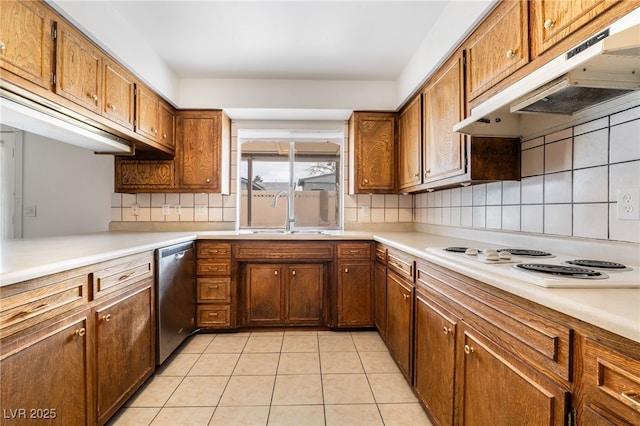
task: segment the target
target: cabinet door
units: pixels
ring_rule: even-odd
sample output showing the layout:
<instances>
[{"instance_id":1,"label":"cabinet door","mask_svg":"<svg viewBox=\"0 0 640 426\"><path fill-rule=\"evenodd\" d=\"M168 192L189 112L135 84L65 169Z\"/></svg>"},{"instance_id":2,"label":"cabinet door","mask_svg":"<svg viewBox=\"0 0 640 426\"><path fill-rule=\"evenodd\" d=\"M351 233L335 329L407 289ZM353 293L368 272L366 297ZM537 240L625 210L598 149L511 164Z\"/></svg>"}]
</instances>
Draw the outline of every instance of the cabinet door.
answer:
<instances>
[{"instance_id":1,"label":"cabinet door","mask_svg":"<svg viewBox=\"0 0 640 426\"><path fill-rule=\"evenodd\" d=\"M412 348L413 325L413 286L405 282L393 273L388 273L387 278L387 345L398 364L401 370L411 384L411 367L413 347Z\"/></svg>"},{"instance_id":2,"label":"cabinet door","mask_svg":"<svg viewBox=\"0 0 640 426\"><path fill-rule=\"evenodd\" d=\"M492 14L490 18L480 26L476 34L472 35L467 51L467 86L468 100L473 99L524 65L529 62L528 35L528 2L524 0L502 2ZM547 2L562 4L571 2L558 1L560 2Z\"/></svg>"},{"instance_id":3,"label":"cabinet door","mask_svg":"<svg viewBox=\"0 0 640 426\"><path fill-rule=\"evenodd\" d=\"M357 193L379 193L392 192L396 190L395 129L395 113L363 113L355 112L350 121L350 171L351 185L350 192Z\"/></svg>"},{"instance_id":4,"label":"cabinet door","mask_svg":"<svg viewBox=\"0 0 640 426\"><path fill-rule=\"evenodd\" d=\"M93 112L100 114L103 103L102 94L102 54L93 44L79 33L66 24L59 22L58 27L56 66L56 93L72 101Z\"/></svg>"},{"instance_id":5,"label":"cabinet door","mask_svg":"<svg viewBox=\"0 0 640 426\"><path fill-rule=\"evenodd\" d=\"M115 159L115 192L131 192L137 190L143 190L146 192L162 192L166 190L171 190L175 185L175 172L174 161L170 160L134 160L116 156Z\"/></svg>"},{"instance_id":6,"label":"cabinet door","mask_svg":"<svg viewBox=\"0 0 640 426\"><path fill-rule=\"evenodd\" d=\"M457 319L450 313L421 293L416 291L415 324L415 365L414 386L420 398L437 424L442 425L453 425L454 403L454 376L455 366Z\"/></svg>"},{"instance_id":7,"label":"cabinet door","mask_svg":"<svg viewBox=\"0 0 640 426\"><path fill-rule=\"evenodd\" d=\"M565 425L569 404L569 392L550 382L509 354L505 349L473 330L465 329L458 355L463 358L460 367L459 374L456 378L462 388L459 394L463 399L460 403L462 408L460 424L471 425L517 426L544 425Z\"/></svg>"},{"instance_id":8,"label":"cabinet door","mask_svg":"<svg viewBox=\"0 0 640 426\"><path fill-rule=\"evenodd\" d=\"M53 14L43 3L28 1L7 1L3 0L1 4L2 10L0 14L0 68L47 89L51 88L53 65L53 50L54 46L52 34L53 20ZM3 78L10 77L5 74Z\"/></svg>"},{"instance_id":9,"label":"cabinet door","mask_svg":"<svg viewBox=\"0 0 640 426\"><path fill-rule=\"evenodd\" d=\"M93 423L89 421L87 341L85 336L87 328L87 316L77 316L65 320L29 336L24 347L10 352L8 356L2 355L0 362L1 404L3 412L3 420L10 424L82 425ZM3 341L3 352L8 350Z\"/></svg>"},{"instance_id":10,"label":"cabinet door","mask_svg":"<svg viewBox=\"0 0 640 426\"><path fill-rule=\"evenodd\" d=\"M175 115L172 108L168 105L161 101L159 105L160 123L160 129L159 142L164 145L172 149L175 149L175 139L174 135L175 121Z\"/></svg>"},{"instance_id":11,"label":"cabinet door","mask_svg":"<svg viewBox=\"0 0 640 426\"><path fill-rule=\"evenodd\" d=\"M138 83L136 90L136 132L154 141L158 141L159 123L159 98L151 91Z\"/></svg>"},{"instance_id":12,"label":"cabinet door","mask_svg":"<svg viewBox=\"0 0 640 426\"><path fill-rule=\"evenodd\" d=\"M400 115L398 121L398 163L399 169L398 186L400 190L412 187L422 183L422 95L418 94L409 104Z\"/></svg>"},{"instance_id":13,"label":"cabinet door","mask_svg":"<svg viewBox=\"0 0 640 426\"><path fill-rule=\"evenodd\" d=\"M465 136L452 130L453 126L464 118L464 71L463 56L458 54L434 80L432 84L428 86L424 93L424 146L423 157L424 179L425 183L465 173L464 140Z\"/></svg>"},{"instance_id":14,"label":"cabinet door","mask_svg":"<svg viewBox=\"0 0 640 426\"><path fill-rule=\"evenodd\" d=\"M105 58L103 71L104 81L103 87L104 91L103 95L104 101L102 114L106 117L130 130L134 129L134 115L135 105L134 101L135 83L133 76L120 66L110 59Z\"/></svg>"},{"instance_id":15,"label":"cabinet door","mask_svg":"<svg viewBox=\"0 0 640 426\"><path fill-rule=\"evenodd\" d=\"M376 263L374 273L374 312L375 324L384 341L386 339L386 321L387 287L387 269L382 263Z\"/></svg>"},{"instance_id":16,"label":"cabinet door","mask_svg":"<svg viewBox=\"0 0 640 426\"><path fill-rule=\"evenodd\" d=\"M548 49L588 22L593 20L609 8L619 2L618 0L592 0L570 1L555 1L531 0L530 4L531 16L532 58Z\"/></svg>"},{"instance_id":17,"label":"cabinet door","mask_svg":"<svg viewBox=\"0 0 640 426\"><path fill-rule=\"evenodd\" d=\"M247 325L282 325L284 322L283 295L282 274L283 270L282 265L264 264L246 264L246 321Z\"/></svg>"},{"instance_id":18,"label":"cabinet door","mask_svg":"<svg viewBox=\"0 0 640 426\"><path fill-rule=\"evenodd\" d=\"M95 310L96 344L96 410L98 423L103 424L137 388L141 384L153 373L155 365L155 324L152 281L148 281L149 285L135 292L118 298Z\"/></svg>"},{"instance_id":19,"label":"cabinet door","mask_svg":"<svg viewBox=\"0 0 640 426\"><path fill-rule=\"evenodd\" d=\"M373 267L370 261L340 261L338 267L338 326L348 326L346 327L359 326L370 327L374 325L373 312Z\"/></svg>"},{"instance_id":20,"label":"cabinet door","mask_svg":"<svg viewBox=\"0 0 640 426\"><path fill-rule=\"evenodd\" d=\"M321 264L300 264L298 265L290 265L286 268L288 277L286 301L286 312L287 318L286 323L290 325L323 325L323 310L324 266Z\"/></svg>"},{"instance_id":21,"label":"cabinet door","mask_svg":"<svg viewBox=\"0 0 640 426\"><path fill-rule=\"evenodd\" d=\"M179 187L186 189L201 189L211 191L220 190L219 173L221 156L220 155L220 112L214 111L212 112L182 112L178 114L177 123L178 147L175 158L178 163L179 177Z\"/></svg>"}]
</instances>

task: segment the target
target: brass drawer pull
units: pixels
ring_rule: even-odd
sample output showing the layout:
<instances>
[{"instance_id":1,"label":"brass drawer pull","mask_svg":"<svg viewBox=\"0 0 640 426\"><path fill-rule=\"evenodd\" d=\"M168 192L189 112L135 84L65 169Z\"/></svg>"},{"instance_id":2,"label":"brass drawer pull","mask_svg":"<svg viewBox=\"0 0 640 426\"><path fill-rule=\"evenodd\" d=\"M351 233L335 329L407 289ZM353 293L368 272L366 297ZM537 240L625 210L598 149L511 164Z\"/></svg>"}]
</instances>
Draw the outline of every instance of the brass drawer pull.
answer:
<instances>
[{"instance_id":1,"label":"brass drawer pull","mask_svg":"<svg viewBox=\"0 0 640 426\"><path fill-rule=\"evenodd\" d=\"M474 352L474 348L473 347L468 345L464 345L464 351L466 355L469 355Z\"/></svg>"},{"instance_id":2,"label":"brass drawer pull","mask_svg":"<svg viewBox=\"0 0 640 426\"><path fill-rule=\"evenodd\" d=\"M216 312L210 312L208 315L208 316L212 317L216 317L220 314Z\"/></svg>"},{"instance_id":3,"label":"brass drawer pull","mask_svg":"<svg viewBox=\"0 0 640 426\"><path fill-rule=\"evenodd\" d=\"M640 406L640 393L633 391L624 391L626 392L621 392L622 397L629 401L633 404L637 406Z\"/></svg>"},{"instance_id":4,"label":"brass drawer pull","mask_svg":"<svg viewBox=\"0 0 640 426\"><path fill-rule=\"evenodd\" d=\"M353 254L356 254L360 252L359 250L350 250L349 252Z\"/></svg>"},{"instance_id":5,"label":"brass drawer pull","mask_svg":"<svg viewBox=\"0 0 640 426\"><path fill-rule=\"evenodd\" d=\"M133 275L135 274L135 272L131 272L127 274L125 274L119 277L119 281L121 281L125 280L129 278Z\"/></svg>"},{"instance_id":6,"label":"brass drawer pull","mask_svg":"<svg viewBox=\"0 0 640 426\"><path fill-rule=\"evenodd\" d=\"M209 289L213 289L214 290L219 288L219 285L209 285L209 287L208 285Z\"/></svg>"}]
</instances>

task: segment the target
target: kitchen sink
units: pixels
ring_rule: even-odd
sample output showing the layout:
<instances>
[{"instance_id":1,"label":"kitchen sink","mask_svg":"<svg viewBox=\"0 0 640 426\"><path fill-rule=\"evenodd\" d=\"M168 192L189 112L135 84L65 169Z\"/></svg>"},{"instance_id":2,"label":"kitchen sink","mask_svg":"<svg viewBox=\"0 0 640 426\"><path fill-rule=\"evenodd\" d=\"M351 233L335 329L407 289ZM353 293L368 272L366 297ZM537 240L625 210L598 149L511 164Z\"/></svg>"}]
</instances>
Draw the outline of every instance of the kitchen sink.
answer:
<instances>
[{"instance_id":1,"label":"kitchen sink","mask_svg":"<svg viewBox=\"0 0 640 426\"><path fill-rule=\"evenodd\" d=\"M282 229L255 229L253 230L242 230L238 232L241 234L268 235L335 235L336 230L332 232L321 230L310 230L312 229L286 231Z\"/></svg>"}]
</instances>

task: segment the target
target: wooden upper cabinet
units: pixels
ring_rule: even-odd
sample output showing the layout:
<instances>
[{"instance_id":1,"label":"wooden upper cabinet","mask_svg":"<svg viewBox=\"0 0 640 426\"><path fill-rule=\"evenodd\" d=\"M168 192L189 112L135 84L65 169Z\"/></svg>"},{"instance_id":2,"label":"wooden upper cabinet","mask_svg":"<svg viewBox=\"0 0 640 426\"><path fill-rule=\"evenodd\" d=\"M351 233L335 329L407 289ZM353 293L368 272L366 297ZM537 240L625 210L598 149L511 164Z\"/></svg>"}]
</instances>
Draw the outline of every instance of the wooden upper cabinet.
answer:
<instances>
[{"instance_id":1,"label":"wooden upper cabinet","mask_svg":"<svg viewBox=\"0 0 640 426\"><path fill-rule=\"evenodd\" d=\"M160 100L157 95L143 85L138 85L136 92L136 132L154 141L158 140L160 117L159 110Z\"/></svg>"},{"instance_id":2,"label":"wooden upper cabinet","mask_svg":"<svg viewBox=\"0 0 640 426\"><path fill-rule=\"evenodd\" d=\"M535 57L565 38L585 24L594 19L612 6L621 3L617 0L592 0L570 1L556 1L530 0L531 30L531 56Z\"/></svg>"},{"instance_id":3,"label":"wooden upper cabinet","mask_svg":"<svg viewBox=\"0 0 640 426\"><path fill-rule=\"evenodd\" d=\"M501 2L489 18L479 26L469 39L467 46L467 88L468 100L472 100L486 90L529 62L528 13L528 2L524 0ZM553 3L563 4L571 2L558 1Z\"/></svg>"},{"instance_id":4,"label":"wooden upper cabinet","mask_svg":"<svg viewBox=\"0 0 640 426\"><path fill-rule=\"evenodd\" d=\"M423 154L424 182L428 183L436 180L459 175L465 173L465 138L463 134L453 132L453 126L464 118L464 60L462 54L458 54L443 67L423 93L424 103L423 113L424 133L424 150Z\"/></svg>"},{"instance_id":5,"label":"wooden upper cabinet","mask_svg":"<svg viewBox=\"0 0 640 426\"><path fill-rule=\"evenodd\" d=\"M103 96L104 101L102 114L106 117L130 130L134 129L134 120L135 100L134 96L135 90L135 81L132 75L119 65L106 57L104 61L103 76L104 80L103 87Z\"/></svg>"},{"instance_id":6,"label":"wooden upper cabinet","mask_svg":"<svg viewBox=\"0 0 640 426\"><path fill-rule=\"evenodd\" d=\"M53 35L54 15L43 3L29 1L7 1L3 0L1 4L0 23L0 68L37 85L50 90L52 86L52 81L54 50ZM12 79L9 75L3 73L2 79Z\"/></svg>"},{"instance_id":7,"label":"wooden upper cabinet","mask_svg":"<svg viewBox=\"0 0 640 426\"><path fill-rule=\"evenodd\" d=\"M396 178L395 127L396 113L362 112L354 112L349 122L349 143L350 193L393 193L396 189Z\"/></svg>"},{"instance_id":8,"label":"wooden upper cabinet","mask_svg":"<svg viewBox=\"0 0 640 426\"><path fill-rule=\"evenodd\" d=\"M173 108L160 100L159 107L159 135L158 142L163 145L175 151L175 114Z\"/></svg>"},{"instance_id":9,"label":"wooden upper cabinet","mask_svg":"<svg viewBox=\"0 0 640 426\"><path fill-rule=\"evenodd\" d=\"M398 124L398 187L401 191L408 188L422 184L422 95L418 94L406 107L399 115Z\"/></svg>"},{"instance_id":10,"label":"wooden upper cabinet","mask_svg":"<svg viewBox=\"0 0 640 426\"><path fill-rule=\"evenodd\" d=\"M175 186L175 165L173 160L138 160L127 157L115 156L115 192L134 192L138 191L153 192L170 192Z\"/></svg>"},{"instance_id":11,"label":"wooden upper cabinet","mask_svg":"<svg viewBox=\"0 0 640 426\"><path fill-rule=\"evenodd\" d=\"M210 192L228 192L228 172L230 133L230 125L228 117L221 111L180 111L177 115L176 133L177 137L176 159L179 179L178 184L180 188L190 190L195 189Z\"/></svg>"},{"instance_id":12,"label":"wooden upper cabinet","mask_svg":"<svg viewBox=\"0 0 640 426\"><path fill-rule=\"evenodd\" d=\"M102 77L103 55L93 44L70 26L59 21L57 31L56 80L56 93L95 113L100 114L104 100L102 96Z\"/></svg>"}]
</instances>

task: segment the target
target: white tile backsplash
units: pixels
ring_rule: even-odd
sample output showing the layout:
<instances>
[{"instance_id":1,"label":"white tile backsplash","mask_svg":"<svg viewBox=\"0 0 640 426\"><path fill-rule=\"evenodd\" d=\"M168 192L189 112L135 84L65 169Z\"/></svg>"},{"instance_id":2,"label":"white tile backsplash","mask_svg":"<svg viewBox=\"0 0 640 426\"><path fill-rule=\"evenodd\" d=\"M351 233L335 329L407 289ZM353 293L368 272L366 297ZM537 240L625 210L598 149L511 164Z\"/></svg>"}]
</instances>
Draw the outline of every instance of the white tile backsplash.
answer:
<instances>
[{"instance_id":1,"label":"white tile backsplash","mask_svg":"<svg viewBox=\"0 0 640 426\"><path fill-rule=\"evenodd\" d=\"M573 204L573 236L589 238L606 239L608 236L608 203L592 203L588 204Z\"/></svg>"},{"instance_id":2,"label":"white tile backsplash","mask_svg":"<svg viewBox=\"0 0 640 426\"><path fill-rule=\"evenodd\" d=\"M544 176L536 176L534 177L524 178L521 180L521 184L522 204L540 204L543 202L544 188Z\"/></svg>"},{"instance_id":3,"label":"white tile backsplash","mask_svg":"<svg viewBox=\"0 0 640 426\"><path fill-rule=\"evenodd\" d=\"M608 142L609 133L608 128L580 135L575 137L574 142L573 161L575 169L604 165L608 163Z\"/></svg>"},{"instance_id":4,"label":"white tile backsplash","mask_svg":"<svg viewBox=\"0 0 640 426\"><path fill-rule=\"evenodd\" d=\"M544 172L544 146L540 146L532 149L523 150L521 154L521 176L524 177L540 175Z\"/></svg>"},{"instance_id":5,"label":"white tile backsplash","mask_svg":"<svg viewBox=\"0 0 640 426\"><path fill-rule=\"evenodd\" d=\"M569 236L572 232L572 204L548 204L544 206L544 233L547 234Z\"/></svg>"},{"instance_id":6,"label":"white tile backsplash","mask_svg":"<svg viewBox=\"0 0 640 426\"><path fill-rule=\"evenodd\" d=\"M544 176L544 203L570 203L572 199L572 171L558 173L548 174Z\"/></svg>"},{"instance_id":7,"label":"white tile backsplash","mask_svg":"<svg viewBox=\"0 0 640 426\"><path fill-rule=\"evenodd\" d=\"M573 171L573 203L598 202L607 202L608 194L608 166L604 166L578 170Z\"/></svg>"},{"instance_id":8,"label":"white tile backsplash","mask_svg":"<svg viewBox=\"0 0 640 426\"><path fill-rule=\"evenodd\" d=\"M545 146L544 163L544 172L549 173L570 170L572 167L573 149L572 144L572 139L565 139L560 141L546 144Z\"/></svg>"},{"instance_id":9,"label":"white tile backsplash","mask_svg":"<svg viewBox=\"0 0 640 426\"><path fill-rule=\"evenodd\" d=\"M640 119L635 120L611 127L610 132L610 159L611 163L616 163L624 161L635 160L640 159Z\"/></svg>"}]
</instances>

